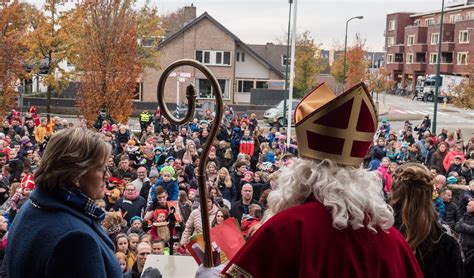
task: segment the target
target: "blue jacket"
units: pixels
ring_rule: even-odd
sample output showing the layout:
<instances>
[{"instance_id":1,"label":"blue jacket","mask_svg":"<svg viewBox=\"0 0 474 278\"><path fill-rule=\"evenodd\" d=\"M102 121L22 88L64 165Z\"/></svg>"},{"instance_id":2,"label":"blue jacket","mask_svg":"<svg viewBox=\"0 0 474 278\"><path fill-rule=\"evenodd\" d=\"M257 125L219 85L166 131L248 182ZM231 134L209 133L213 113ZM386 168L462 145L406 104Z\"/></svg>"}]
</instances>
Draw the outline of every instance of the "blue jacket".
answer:
<instances>
[{"instance_id":1,"label":"blue jacket","mask_svg":"<svg viewBox=\"0 0 474 278\"><path fill-rule=\"evenodd\" d=\"M178 183L176 179L173 179L166 183L163 181L162 177L159 177L159 178L156 182L152 187L149 194L148 203L150 204L154 202L155 202L156 196L156 195L155 191L158 186L162 186L167 191L168 197L168 201L177 201L179 196L179 188Z\"/></svg>"},{"instance_id":2,"label":"blue jacket","mask_svg":"<svg viewBox=\"0 0 474 278\"><path fill-rule=\"evenodd\" d=\"M14 221L9 232L6 251L7 269L9 277L122 277L120 266L114 254L114 245L105 232L98 221L84 213L69 206L58 197L38 187L31 195L30 199L36 206L29 201L23 206Z\"/></svg>"}]
</instances>

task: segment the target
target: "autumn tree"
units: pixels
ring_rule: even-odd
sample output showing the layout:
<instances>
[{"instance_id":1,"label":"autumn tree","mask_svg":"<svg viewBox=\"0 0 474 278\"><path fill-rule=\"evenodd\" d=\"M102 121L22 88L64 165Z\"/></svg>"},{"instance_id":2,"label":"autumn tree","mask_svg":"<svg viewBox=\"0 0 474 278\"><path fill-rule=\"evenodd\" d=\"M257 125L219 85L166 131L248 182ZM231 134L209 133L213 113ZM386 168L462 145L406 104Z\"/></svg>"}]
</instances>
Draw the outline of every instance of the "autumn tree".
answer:
<instances>
[{"instance_id":1,"label":"autumn tree","mask_svg":"<svg viewBox=\"0 0 474 278\"><path fill-rule=\"evenodd\" d=\"M365 48L365 40L363 39L357 33L354 44L347 49L346 62L346 73L345 84L346 88L354 85L364 80L368 67L368 63L365 57L366 53ZM336 60L332 66L331 73L335 78L337 82L341 84L344 83L343 76L344 54L343 52L339 54Z\"/></svg>"},{"instance_id":2,"label":"autumn tree","mask_svg":"<svg viewBox=\"0 0 474 278\"><path fill-rule=\"evenodd\" d=\"M77 101L81 114L92 124L100 109L105 107L112 117L120 122L126 122L133 109L132 101L141 69L140 61L137 52L137 21L136 12L132 9L133 1L129 0L86 0L80 5L83 15L83 28L80 33L81 39L77 69L80 73L80 87Z\"/></svg>"},{"instance_id":3,"label":"autumn tree","mask_svg":"<svg viewBox=\"0 0 474 278\"><path fill-rule=\"evenodd\" d=\"M138 56L142 69L149 68L158 70L160 66L158 56L159 58L159 52L157 47L163 35L163 31L161 23L161 17L159 16L157 8L150 5L149 0L147 0L145 4L137 11L137 35L139 43L137 51L138 51Z\"/></svg>"},{"instance_id":4,"label":"autumn tree","mask_svg":"<svg viewBox=\"0 0 474 278\"><path fill-rule=\"evenodd\" d=\"M375 92L378 96L378 94L389 90L394 87L395 81L392 80L390 73L387 69L382 67L375 71L371 72L367 74L367 82L368 90L371 92Z\"/></svg>"},{"instance_id":5,"label":"autumn tree","mask_svg":"<svg viewBox=\"0 0 474 278\"><path fill-rule=\"evenodd\" d=\"M469 74L469 78L465 81L451 88L454 97L453 100L453 104L456 106L465 108L474 109L474 65L470 63L467 67L467 73Z\"/></svg>"},{"instance_id":6,"label":"autumn tree","mask_svg":"<svg viewBox=\"0 0 474 278\"><path fill-rule=\"evenodd\" d=\"M321 58L320 51L320 44L314 42L314 40L311 36L310 31L306 31L297 37L295 59L295 70L294 89L295 97L300 98L304 96L307 92L317 85L316 78L320 72L325 68L325 60Z\"/></svg>"},{"instance_id":7,"label":"autumn tree","mask_svg":"<svg viewBox=\"0 0 474 278\"><path fill-rule=\"evenodd\" d=\"M3 121L5 113L16 106L15 98L18 94L16 89L18 82L25 73L24 60L26 47L23 41L27 29L26 12L29 5L24 3L20 3L17 1L0 6L0 121Z\"/></svg>"},{"instance_id":8,"label":"autumn tree","mask_svg":"<svg viewBox=\"0 0 474 278\"><path fill-rule=\"evenodd\" d=\"M59 65L68 59L68 56L75 55L71 53L71 49L76 40L73 36L73 32L65 27L71 19L72 12L60 12L60 7L64 2L60 0L46 0L42 10L32 10L29 28L30 32L27 42L29 51L29 57L28 62L32 67L32 75L41 76L41 82L47 86L47 116L49 119L51 111L50 106L52 92L60 92L67 86L72 74ZM41 66L45 66L47 70L46 74L41 73Z\"/></svg>"}]
</instances>

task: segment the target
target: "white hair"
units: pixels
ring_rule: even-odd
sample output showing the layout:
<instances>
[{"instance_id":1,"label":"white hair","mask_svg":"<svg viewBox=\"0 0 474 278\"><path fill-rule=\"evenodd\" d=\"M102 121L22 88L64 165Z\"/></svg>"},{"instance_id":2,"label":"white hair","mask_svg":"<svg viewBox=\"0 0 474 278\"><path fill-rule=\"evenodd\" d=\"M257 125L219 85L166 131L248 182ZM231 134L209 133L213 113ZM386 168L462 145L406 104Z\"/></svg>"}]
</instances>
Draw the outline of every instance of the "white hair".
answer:
<instances>
[{"instance_id":1,"label":"white hair","mask_svg":"<svg viewBox=\"0 0 474 278\"><path fill-rule=\"evenodd\" d=\"M354 230L365 227L377 233L375 227L379 227L384 231L388 230L394 223L393 210L384 200L383 196L381 179L374 173L363 169L345 168L340 167L328 160L320 162L304 159L295 159L291 165L283 169L277 182L277 188L268 195L269 213L268 217L289 208L302 204L312 195L328 209L332 217L332 226L336 229L342 230L350 225Z\"/></svg>"}]
</instances>

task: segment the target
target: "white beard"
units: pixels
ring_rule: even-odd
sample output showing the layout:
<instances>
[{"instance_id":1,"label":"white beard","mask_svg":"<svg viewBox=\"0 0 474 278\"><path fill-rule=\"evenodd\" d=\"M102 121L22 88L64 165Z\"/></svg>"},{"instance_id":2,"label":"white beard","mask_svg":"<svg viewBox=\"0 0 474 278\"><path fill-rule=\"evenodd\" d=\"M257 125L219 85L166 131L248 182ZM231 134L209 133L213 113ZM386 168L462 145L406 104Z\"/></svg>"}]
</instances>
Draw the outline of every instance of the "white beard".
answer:
<instances>
[{"instance_id":1,"label":"white beard","mask_svg":"<svg viewBox=\"0 0 474 278\"><path fill-rule=\"evenodd\" d=\"M394 224L393 209L384 201L381 180L374 172L369 172L363 169L342 168L327 159L321 162L305 159L295 159L292 165L282 169L274 191L268 196L269 209L264 218L268 221L268 218L283 210L302 204L312 195L327 208L332 217L334 229L344 229L350 226L355 230L364 227L368 228L376 232L375 228L379 227L383 230L387 230Z\"/></svg>"}]
</instances>

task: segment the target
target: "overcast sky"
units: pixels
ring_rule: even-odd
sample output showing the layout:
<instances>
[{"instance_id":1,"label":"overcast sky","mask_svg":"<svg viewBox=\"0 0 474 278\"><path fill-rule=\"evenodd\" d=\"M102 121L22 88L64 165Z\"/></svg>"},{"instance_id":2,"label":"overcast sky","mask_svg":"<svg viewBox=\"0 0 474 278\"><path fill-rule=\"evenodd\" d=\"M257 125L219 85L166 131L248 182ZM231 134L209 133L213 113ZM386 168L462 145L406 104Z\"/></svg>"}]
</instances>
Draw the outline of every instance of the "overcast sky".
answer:
<instances>
[{"instance_id":1,"label":"overcast sky","mask_svg":"<svg viewBox=\"0 0 474 278\"><path fill-rule=\"evenodd\" d=\"M307 30L311 31L312 37L318 42L322 43L325 50L332 47L335 41L344 42L345 22L349 17L364 15L364 19L351 21L349 25L348 39L349 43L353 40L356 32L367 40L368 50L383 51L384 38L383 33L385 26L386 14L398 12L423 12L441 9L441 0L298 0L297 32L301 32ZM207 12L246 43L259 44L274 41L285 36L288 22L288 0L158 0L150 0L151 4L157 6L161 13L168 13L186 5L194 4L197 8L197 15ZM43 2L40 0L25 0L37 4ZM137 0L143 3L146 0Z\"/></svg>"}]
</instances>

